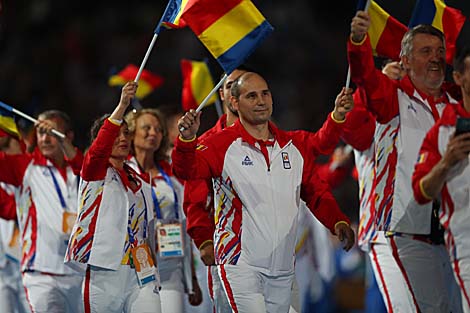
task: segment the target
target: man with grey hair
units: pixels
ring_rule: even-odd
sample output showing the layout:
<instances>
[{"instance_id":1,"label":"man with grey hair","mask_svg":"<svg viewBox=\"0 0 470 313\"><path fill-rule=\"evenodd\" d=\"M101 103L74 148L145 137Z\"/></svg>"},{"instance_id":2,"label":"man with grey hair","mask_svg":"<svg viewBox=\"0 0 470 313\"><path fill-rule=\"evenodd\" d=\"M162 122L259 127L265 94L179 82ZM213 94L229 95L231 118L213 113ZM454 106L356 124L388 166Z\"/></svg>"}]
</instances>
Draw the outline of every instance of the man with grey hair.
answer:
<instances>
[{"instance_id":1,"label":"man with grey hair","mask_svg":"<svg viewBox=\"0 0 470 313\"><path fill-rule=\"evenodd\" d=\"M413 197L411 182L411 176L421 143L426 133L440 117L445 107L457 102L451 96L443 83L445 74L445 44L444 35L437 29L429 25L419 25L409 30L402 39L401 63L407 73L401 81L391 80L374 67L371 44L367 34L370 24L370 17L365 11L358 11L351 24L351 35L348 45L348 53L353 81L365 89L368 110L374 114L381 130L380 135L375 138L376 150L376 161L375 205L377 230L387 231L388 241L394 257L401 270L413 297L413 305L406 312L460 312L461 308L457 285L453 277L448 255L444 247L443 230L439 223L437 214L439 206L438 202L420 206Z\"/></svg>"}]
</instances>

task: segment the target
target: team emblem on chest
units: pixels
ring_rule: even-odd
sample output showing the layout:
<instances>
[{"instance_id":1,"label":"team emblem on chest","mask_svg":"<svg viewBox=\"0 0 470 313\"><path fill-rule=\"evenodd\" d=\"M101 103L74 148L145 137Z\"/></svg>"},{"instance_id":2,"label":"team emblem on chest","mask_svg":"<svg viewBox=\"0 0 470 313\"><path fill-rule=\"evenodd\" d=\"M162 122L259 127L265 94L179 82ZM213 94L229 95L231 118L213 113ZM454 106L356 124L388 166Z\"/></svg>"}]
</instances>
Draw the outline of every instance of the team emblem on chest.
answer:
<instances>
[{"instance_id":1,"label":"team emblem on chest","mask_svg":"<svg viewBox=\"0 0 470 313\"><path fill-rule=\"evenodd\" d=\"M252 166L254 165L252 160L248 157L250 156L246 156L242 162L242 165L247 166Z\"/></svg>"},{"instance_id":2,"label":"team emblem on chest","mask_svg":"<svg viewBox=\"0 0 470 313\"><path fill-rule=\"evenodd\" d=\"M287 152L283 152L281 153L283 165L284 169L291 169L291 164L289 158L289 156Z\"/></svg>"}]
</instances>

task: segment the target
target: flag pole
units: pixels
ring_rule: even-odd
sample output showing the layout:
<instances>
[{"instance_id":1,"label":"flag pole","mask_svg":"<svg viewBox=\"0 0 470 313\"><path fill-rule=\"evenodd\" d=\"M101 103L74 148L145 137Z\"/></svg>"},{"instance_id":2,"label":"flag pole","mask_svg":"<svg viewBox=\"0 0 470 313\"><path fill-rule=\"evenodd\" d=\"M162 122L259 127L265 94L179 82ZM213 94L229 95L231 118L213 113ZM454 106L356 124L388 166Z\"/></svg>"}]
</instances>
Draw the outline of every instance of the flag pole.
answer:
<instances>
[{"instance_id":1,"label":"flag pole","mask_svg":"<svg viewBox=\"0 0 470 313\"><path fill-rule=\"evenodd\" d=\"M227 79L228 75L225 73L223 77L220 80L209 93L206 97L201 103L196 110L196 113L199 113L206 105L209 100L214 94L221 86L225 81ZM182 127L181 126L180 131L184 131L185 129L186 128Z\"/></svg>"},{"instance_id":2,"label":"flag pole","mask_svg":"<svg viewBox=\"0 0 470 313\"><path fill-rule=\"evenodd\" d=\"M351 74L351 69L349 63L348 66L348 70L347 74L345 87L348 88L350 88ZM369 8L371 3L371 0L367 0L364 10L364 11L368 11Z\"/></svg>"},{"instance_id":3,"label":"flag pole","mask_svg":"<svg viewBox=\"0 0 470 313\"><path fill-rule=\"evenodd\" d=\"M8 111L18 115L36 124L40 122L36 119L4 103L0 101L0 107ZM55 129L52 129L51 132L55 135L63 139L65 138L65 135Z\"/></svg>"},{"instance_id":4,"label":"flag pole","mask_svg":"<svg viewBox=\"0 0 470 313\"><path fill-rule=\"evenodd\" d=\"M154 33L154 35L148 48L145 55L138 72L134 80L135 83L136 81L136 84L139 80L143 70L148 60L150 54L158 37L158 33Z\"/></svg>"}]
</instances>

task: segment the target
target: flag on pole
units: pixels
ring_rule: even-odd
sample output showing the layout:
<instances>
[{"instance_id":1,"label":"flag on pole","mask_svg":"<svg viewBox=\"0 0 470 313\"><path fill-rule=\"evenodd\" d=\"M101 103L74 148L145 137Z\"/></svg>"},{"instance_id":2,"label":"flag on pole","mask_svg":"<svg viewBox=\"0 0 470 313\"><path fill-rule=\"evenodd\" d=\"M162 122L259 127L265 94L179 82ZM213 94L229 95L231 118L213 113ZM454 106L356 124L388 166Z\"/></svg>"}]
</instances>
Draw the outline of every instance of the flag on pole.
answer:
<instances>
[{"instance_id":1,"label":"flag on pole","mask_svg":"<svg viewBox=\"0 0 470 313\"><path fill-rule=\"evenodd\" d=\"M403 24L389 14L374 1L371 0L368 12L371 23L368 32L374 55L389 58L393 60L400 60L401 41L408 28ZM358 5L358 9L363 10L365 6L366 1L359 1Z\"/></svg>"},{"instance_id":2,"label":"flag on pole","mask_svg":"<svg viewBox=\"0 0 470 313\"><path fill-rule=\"evenodd\" d=\"M465 22L466 18L461 11L448 6L441 0L417 0L409 25L410 29L411 28L419 24L428 24L433 26L442 31L445 35L446 47L446 61L448 64L452 64L454 55L455 55L456 43L458 36Z\"/></svg>"},{"instance_id":3,"label":"flag on pole","mask_svg":"<svg viewBox=\"0 0 470 313\"><path fill-rule=\"evenodd\" d=\"M181 16L181 20L188 26L189 26L199 39L217 60L226 73L230 73L239 65L243 63L246 59L265 38L268 35L273 31L272 27L250 0L190 0Z\"/></svg>"},{"instance_id":4,"label":"flag on pole","mask_svg":"<svg viewBox=\"0 0 470 313\"><path fill-rule=\"evenodd\" d=\"M143 70L138 85L136 96L139 100L140 99L144 98L154 90L162 85L164 80L161 76L154 74L147 70ZM129 81L133 81L139 69L133 64L129 64L121 71L115 75L110 77L108 83L111 86L121 86L125 85Z\"/></svg>"},{"instance_id":5,"label":"flag on pole","mask_svg":"<svg viewBox=\"0 0 470 313\"><path fill-rule=\"evenodd\" d=\"M17 127L13 113L9 112L1 107L0 108L0 135L5 135L5 133L14 137L18 139L20 138L20 134L17 128Z\"/></svg>"},{"instance_id":6,"label":"flag on pole","mask_svg":"<svg viewBox=\"0 0 470 313\"><path fill-rule=\"evenodd\" d=\"M169 1L161 19L158 24L154 32L155 34L159 34L162 28L163 27L169 29L181 28L185 27L185 24L180 18L185 8L190 0L169 0Z\"/></svg>"},{"instance_id":7,"label":"flag on pole","mask_svg":"<svg viewBox=\"0 0 470 313\"><path fill-rule=\"evenodd\" d=\"M184 111L188 111L191 109L196 109L198 106L210 92L214 87L214 82L209 70L207 63L203 61L194 61L183 59L181 62L181 67L183 80L182 95L182 106ZM217 96L215 93L207 102L206 106L215 103L217 100Z\"/></svg>"}]
</instances>

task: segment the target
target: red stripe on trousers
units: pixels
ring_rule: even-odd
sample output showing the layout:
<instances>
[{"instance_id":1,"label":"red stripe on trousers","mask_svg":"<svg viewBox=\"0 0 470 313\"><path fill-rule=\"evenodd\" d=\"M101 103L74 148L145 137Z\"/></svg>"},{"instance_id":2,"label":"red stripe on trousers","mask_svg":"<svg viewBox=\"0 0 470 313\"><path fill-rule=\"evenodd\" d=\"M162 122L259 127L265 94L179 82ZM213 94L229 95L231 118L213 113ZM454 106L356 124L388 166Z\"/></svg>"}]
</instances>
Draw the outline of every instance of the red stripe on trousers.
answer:
<instances>
[{"instance_id":1,"label":"red stripe on trousers","mask_svg":"<svg viewBox=\"0 0 470 313\"><path fill-rule=\"evenodd\" d=\"M376 265L376 268L379 275L379 277L382 283L386 298L388 307L387 309L388 313L393 313L393 308L391 302L390 296L384 279L383 274L381 270L380 265L377 259L377 255L375 250L374 248L374 244L371 245L371 249L373 256L373 261Z\"/></svg>"},{"instance_id":2,"label":"red stripe on trousers","mask_svg":"<svg viewBox=\"0 0 470 313\"><path fill-rule=\"evenodd\" d=\"M232 290L228 281L225 269L223 264L221 265L217 265L220 267L221 273L221 277L230 303L233 311L234 313L238 313L238 309L235 302Z\"/></svg>"}]
</instances>

